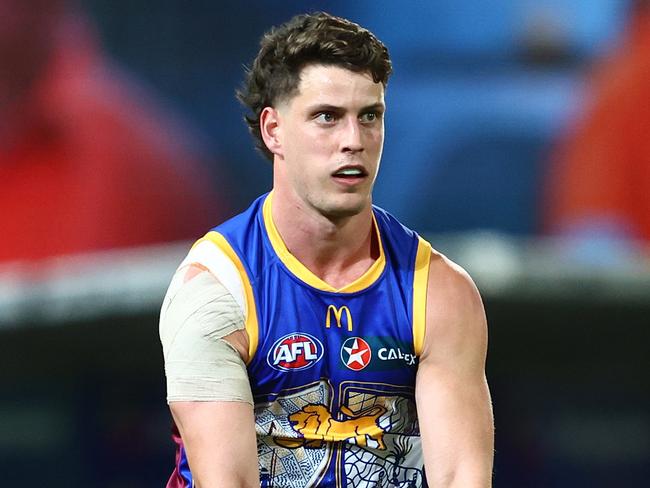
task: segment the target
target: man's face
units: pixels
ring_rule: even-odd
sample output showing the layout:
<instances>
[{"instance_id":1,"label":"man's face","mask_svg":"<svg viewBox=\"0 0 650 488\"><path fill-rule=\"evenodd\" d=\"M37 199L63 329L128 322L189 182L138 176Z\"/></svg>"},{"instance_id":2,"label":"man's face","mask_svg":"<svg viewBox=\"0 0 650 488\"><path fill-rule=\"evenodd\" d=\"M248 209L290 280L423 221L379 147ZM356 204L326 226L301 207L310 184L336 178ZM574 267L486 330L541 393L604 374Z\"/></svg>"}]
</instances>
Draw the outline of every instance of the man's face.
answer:
<instances>
[{"instance_id":1,"label":"man's face","mask_svg":"<svg viewBox=\"0 0 650 488\"><path fill-rule=\"evenodd\" d=\"M336 219L356 215L370 204L372 190L379 166L383 146L384 132L384 86L380 83L375 83L368 73L358 73L336 66L308 65L302 71L297 95L278 106L278 134L280 146L275 162L275 186L289 185L288 189L305 204L331 219Z\"/></svg>"}]
</instances>

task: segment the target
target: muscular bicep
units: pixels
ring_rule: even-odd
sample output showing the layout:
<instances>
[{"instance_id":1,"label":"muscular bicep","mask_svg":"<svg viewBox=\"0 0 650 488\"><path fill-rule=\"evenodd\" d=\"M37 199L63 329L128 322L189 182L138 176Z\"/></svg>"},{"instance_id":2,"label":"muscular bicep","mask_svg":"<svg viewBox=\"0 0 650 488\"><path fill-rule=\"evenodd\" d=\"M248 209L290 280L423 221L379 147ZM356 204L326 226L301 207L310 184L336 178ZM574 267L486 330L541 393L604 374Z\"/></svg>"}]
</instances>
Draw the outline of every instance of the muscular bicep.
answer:
<instances>
[{"instance_id":1,"label":"muscular bicep","mask_svg":"<svg viewBox=\"0 0 650 488\"><path fill-rule=\"evenodd\" d=\"M491 476L493 449L493 435L491 403L484 370L487 344L486 320L480 297L471 280L465 272L438 255L431 263L428 289L436 291L428 294L425 342L416 380L416 397L427 475L434 486L491 487Z\"/></svg>"}]
</instances>

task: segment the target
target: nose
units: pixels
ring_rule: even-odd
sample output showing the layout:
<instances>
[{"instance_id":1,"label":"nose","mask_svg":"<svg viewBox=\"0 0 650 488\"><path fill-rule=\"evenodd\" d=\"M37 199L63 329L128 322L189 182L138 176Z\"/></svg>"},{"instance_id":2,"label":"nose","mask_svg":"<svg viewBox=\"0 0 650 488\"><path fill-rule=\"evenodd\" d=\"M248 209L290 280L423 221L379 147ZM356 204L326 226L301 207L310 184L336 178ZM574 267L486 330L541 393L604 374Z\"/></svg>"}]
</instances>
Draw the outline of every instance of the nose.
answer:
<instances>
[{"instance_id":1,"label":"nose","mask_svg":"<svg viewBox=\"0 0 650 488\"><path fill-rule=\"evenodd\" d=\"M360 123L356 117L348 117L342 128L341 148L342 152L350 152L354 153L362 151L364 149L362 137L362 128L360 127Z\"/></svg>"}]
</instances>

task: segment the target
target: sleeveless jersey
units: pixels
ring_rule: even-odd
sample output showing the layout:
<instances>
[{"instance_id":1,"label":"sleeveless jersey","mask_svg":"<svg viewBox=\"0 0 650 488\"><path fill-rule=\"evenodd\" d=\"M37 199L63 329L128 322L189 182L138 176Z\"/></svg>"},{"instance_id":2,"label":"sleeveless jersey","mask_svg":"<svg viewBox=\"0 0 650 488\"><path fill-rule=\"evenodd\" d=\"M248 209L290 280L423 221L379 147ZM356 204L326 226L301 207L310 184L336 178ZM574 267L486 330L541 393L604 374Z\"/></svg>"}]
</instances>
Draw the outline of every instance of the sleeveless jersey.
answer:
<instances>
[{"instance_id":1,"label":"sleeveless jersey","mask_svg":"<svg viewBox=\"0 0 650 488\"><path fill-rule=\"evenodd\" d=\"M315 276L287 250L271 218L272 193L258 198L248 210L212 230L204 237L217 245L238 268L244 287L246 306L246 327L250 340L248 372L254 398L259 467L262 487L293 488L313 487L360 488L391 487L426 487L415 400L415 377L424 336L426 293L431 246L380 208L373 206L373 221L380 248L379 258L362 277L341 289L335 289ZM179 463L185 467L184 477L189 481L191 477L181 448Z\"/></svg>"}]
</instances>

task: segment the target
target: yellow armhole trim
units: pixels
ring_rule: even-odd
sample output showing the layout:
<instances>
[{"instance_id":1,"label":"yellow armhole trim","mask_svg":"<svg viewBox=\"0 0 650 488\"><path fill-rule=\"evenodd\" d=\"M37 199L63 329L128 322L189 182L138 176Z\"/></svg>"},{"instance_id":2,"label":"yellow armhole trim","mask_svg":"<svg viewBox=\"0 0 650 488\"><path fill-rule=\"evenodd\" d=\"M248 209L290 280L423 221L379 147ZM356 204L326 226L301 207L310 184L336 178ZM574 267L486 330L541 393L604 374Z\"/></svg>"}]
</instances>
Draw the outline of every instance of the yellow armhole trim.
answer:
<instances>
[{"instance_id":1,"label":"yellow armhole trim","mask_svg":"<svg viewBox=\"0 0 650 488\"><path fill-rule=\"evenodd\" d=\"M314 274L295 257L289 251L281 237L272 219L271 210L273 192L270 192L263 204L263 216L266 230L273 249L280 259L289 270L292 273L301 280L314 288L325 291L339 293L351 293L360 291L372 285L381 275L385 267L386 261L380 231L373 212L372 216L374 229L378 239L380 254L378 258L362 276L341 288L337 289L322 280Z\"/></svg>"},{"instance_id":2,"label":"yellow armhole trim","mask_svg":"<svg viewBox=\"0 0 650 488\"><path fill-rule=\"evenodd\" d=\"M258 347L259 332L256 305L250 280L246 271L239 257L228 242L222 235L215 231L211 231L194 245L207 240L211 242L217 246L231 261L235 266L241 278L245 295L246 305L246 309L245 328L249 338L249 356L247 364L250 364Z\"/></svg>"},{"instance_id":3,"label":"yellow armhole trim","mask_svg":"<svg viewBox=\"0 0 650 488\"><path fill-rule=\"evenodd\" d=\"M415 265L413 285L413 337L415 354L419 357L422 353L424 342L426 326L426 316L427 294L429 271L429 267L432 250L431 245L425 240L418 236L419 239Z\"/></svg>"}]
</instances>

